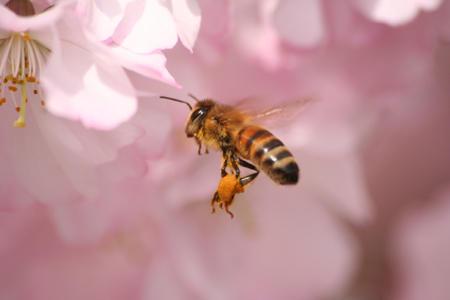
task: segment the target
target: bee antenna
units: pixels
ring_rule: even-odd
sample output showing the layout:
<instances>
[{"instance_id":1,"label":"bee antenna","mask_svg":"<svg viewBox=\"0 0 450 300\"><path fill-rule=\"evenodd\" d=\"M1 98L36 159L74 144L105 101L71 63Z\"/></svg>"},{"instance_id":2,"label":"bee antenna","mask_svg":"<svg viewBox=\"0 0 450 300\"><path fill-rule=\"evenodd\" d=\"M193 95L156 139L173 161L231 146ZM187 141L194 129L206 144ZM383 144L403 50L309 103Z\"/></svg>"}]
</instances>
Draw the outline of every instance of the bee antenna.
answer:
<instances>
[{"instance_id":1,"label":"bee antenna","mask_svg":"<svg viewBox=\"0 0 450 300\"><path fill-rule=\"evenodd\" d=\"M188 96L189 96L198 102L200 101L200 100L196 98L196 97L191 94L188 94Z\"/></svg>"},{"instance_id":2,"label":"bee antenna","mask_svg":"<svg viewBox=\"0 0 450 300\"><path fill-rule=\"evenodd\" d=\"M166 99L178 102L187 104L187 105L191 111L192 109L192 107L188 102L173 98L164 96L160 96L160 98L165 99Z\"/></svg>"}]
</instances>

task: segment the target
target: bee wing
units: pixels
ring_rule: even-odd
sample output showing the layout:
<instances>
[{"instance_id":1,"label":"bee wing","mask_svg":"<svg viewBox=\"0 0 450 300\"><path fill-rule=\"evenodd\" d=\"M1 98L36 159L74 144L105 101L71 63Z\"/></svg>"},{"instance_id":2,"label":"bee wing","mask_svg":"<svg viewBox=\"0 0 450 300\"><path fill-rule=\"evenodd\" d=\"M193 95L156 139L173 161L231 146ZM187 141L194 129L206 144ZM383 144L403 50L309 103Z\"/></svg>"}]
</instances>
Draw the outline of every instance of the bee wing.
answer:
<instances>
[{"instance_id":1,"label":"bee wing","mask_svg":"<svg viewBox=\"0 0 450 300\"><path fill-rule=\"evenodd\" d=\"M242 111L248 115L251 122L260 124L265 125L269 127L274 127L285 126L293 121L294 117L298 115L301 111L305 109L308 104L316 99L310 98L311 99L306 99L292 102L284 104L267 109L257 111L250 106L257 104L255 99L251 99L245 100L236 106L237 109Z\"/></svg>"}]
</instances>

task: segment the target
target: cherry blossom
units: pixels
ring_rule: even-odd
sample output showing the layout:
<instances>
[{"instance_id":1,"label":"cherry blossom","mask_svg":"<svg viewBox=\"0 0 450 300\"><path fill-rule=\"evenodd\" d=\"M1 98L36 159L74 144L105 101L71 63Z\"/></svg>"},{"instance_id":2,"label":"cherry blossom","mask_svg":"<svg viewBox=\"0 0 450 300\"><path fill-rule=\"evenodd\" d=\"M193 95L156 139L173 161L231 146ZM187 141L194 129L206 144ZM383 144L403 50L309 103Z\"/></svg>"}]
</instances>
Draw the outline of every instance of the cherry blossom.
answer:
<instances>
[{"instance_id":1,"label":"cherry blossom","mask_svg":"<svg viewBox=\"0 0 450 300\"><path fill-rule=\"evenodd\" d=\"M28 73L20 75L19 81L30 82L22 85L22 94L20 104L20 117L16 125L25 126L25 120L27 86L35 89L34 93L40 95L40 101L51 113L76 121L81 121L86 127L105 130L113 128L128 120L137 112L137 101L135 92L124 71L123 66L150 77L176 85L176 83L164 67L165 59L162 53L157 52L147 55L137 55L113 46L109 47L98 42L83 27L80 21L69 8L70 2L66 0L36 15L27 18L16 15L2 6L2 12L7 18L2 18L2 62L1 69L5 83L12 92L17 91L16 82L10 78L16 78L23 62L23 58L27 57ZM11 71L8 70L8 62L11 63ZM2 96L3 102L8 98ZM18 32L11 35L10 32Z\"/></svg>"},{"instance_id":2,"label":"cherry blossom","mask_svg":"<svg viewBox=\"0 0 450 300\"><path fill-rule=\"evenodd\" d=\"M4 6L0 6L2 31L1 58L2 92L1 122L4 129L0 134L2 163L0 188L2 209L15 210L25 207L36 201L50 205L83 200L95 201L101 193L102 185L110 180L115 181L142 176L146 171L145 158L155 159L160 155L170 125L166 114L156 105L144 103L141 111L136 115L137 101L133 87L121 66L111 61L121 62L142 74L152 74L156 78L175 83L164 67L165 60L162 54L155 53L151 57L131 54L126 56L118 50L110 50L83 33L83 28L70 9L71 2L59 2L50 8L35 15L26 17L17 15ZM148 126L152 127L157 124L161 131L145 134ZM58 116L65 116L71 119L81 119L81 123L69 121ZM106 131L89 130L84 126L112 130ZM130 123L119 125L124 121L130 119L134 114L136 118ZM153 119L142 121L141 113ZM12 124L25 129L15 129ZM150 148L148 144L158 142ZM145 154L139 149L145 149Z\"/></svg>"},{"instance_id":3,"label":"cherry blossom","mask_svg":"<svg viewBox=\"0 0 450 300\"><path fill-rule=\"evenodd\" d=\"M103 138L112 142L112 146L103 148L85 142L88 157L96 162L98 185L83 189L87 195L74 197L95 201L73 201L45 207L33 202L28 192L38 188L8 190L9 184L0 188L22 201L25 208L14 213L1 212L0 240L6 243L0 247L0 255L6 262L0 273L3 284L0 297L19 299L31 296L51 299L74 294L74 298L143 299L363 299L448 298L448 258L442 250L448 248L448 189L450 164L449 113L450 52L447 42L448 2L428 1L404 2L399 12L389 1L372 1L383 5L384 18L375 18L362 10L371 3L352 1L221 1L214 5L207 1L198 1L204 17L193 53L182 44L164 52L168 70L184 89L146 78L141 72L128 73L131 84L143 94L155 93L194 102L187 93L202 99L208 97L232 106L245 98L256 97L262 109L303 99L315 99L284 126L269 128L292 152L301 169L300 184L290 187L278 186L262 173L230 207L235 219L222 211L211 214L211 200L220 180L221 153L197 154L198 145L185 135L186 105L152 97L142 98L137 114L127 123L117 127L123 139L114 140L115 133ZM97 27L115 49L131 55L147 51L156 44L144 43L141 49L128 46L139 40L114 40L121 22L111 16L112 27ZM7 165L1 178L27 176L26 165L13 157L17 150L27 151L22 157L35 155L34 148L16 145L0 156ZM85 187L94 180L82 172L73 172L74 187ZM57 118L74 131L83 129L81 124ZM56 132L49 149L58 153L54 140L68 141ZM171 46L179 32L173 29L164 42ZM33 102L30 122L43 117L33 111L40 102ZM97 133L82 140L89 143L103 136ZM302 20L288 19L300 8ZM8 133L9 138L1 147L7 147L17 135ZM94 52L105 54L112 49L99 47ZM63 160L71 171L72 156ZM52 197L47 193L41 202Z\"/></svg>"}]
</instances>

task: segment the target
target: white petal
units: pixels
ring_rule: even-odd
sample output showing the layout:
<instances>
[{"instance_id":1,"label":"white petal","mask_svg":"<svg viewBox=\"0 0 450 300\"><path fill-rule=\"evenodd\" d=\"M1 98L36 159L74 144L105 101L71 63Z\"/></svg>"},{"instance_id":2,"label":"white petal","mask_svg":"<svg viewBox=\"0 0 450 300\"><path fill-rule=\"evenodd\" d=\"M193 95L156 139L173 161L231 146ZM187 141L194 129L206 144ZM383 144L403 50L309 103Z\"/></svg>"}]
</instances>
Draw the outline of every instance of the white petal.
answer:
<instances>
[{"instance_id":1,"label":"white petal","mask_svg":"<svg viewBox=\"0 0 450 300\"><path fill-rule=\"evenodd\" d=\"M92 0L94 1L86 0L79 0L77 8L80 12L80 14L84 14L87 24L99 40L104 40L110 37L122 19L124 15L127 4L135 0Z\"/></svg>"},{"instance_id":2,"label":"white petal","mask_svg":"<svg viewBox=\"0 0 450 300\"><path fill-rule=\"evenodd\" d=\"M123 69L119 66L72 43L62 42L60 55L53 54L49 61L42 83L46 92L46 108L55 115L68 118L72 120L80 120L86 127L104 130L109 130L130 119L137 110L137 101L134 95L134 90Z\"/></svg>"},{"instance_id":3,"label":"white petal","mask_svg":"<svg viewBox=\"0 0 450 300\"><path fill-rule=\"evenodd\" d=\"M139 0L130 3L127 7L125 16L117 28L112 38L115 42L125 48L138 53L147 54L156 50L172 48L178 42L177 29L174 20L168 8L168 4L164 2L160 2L156 0Z\"/></svg>"},{"instance_id":4,"label":"white petal","mask_svg":"<svg viewBox=\"0 0 450 300\"><path fill-rule=\"evenodd\" d=\"M178 33L180 39L184 46L192 52L192 49L196 40L200 27L201 19L200 8L196 0L172 0L172 14L175 20Z\"/></svg>"},{"instance_id":5,"label":"white petal","mask_svg":"<svg viewBox=\"0 0 450 300\"><path fill-rule=\"evenodd\" d=\"M175 80L170 74L166 68L166 59L164 55L161 51L155 51L150 54L138 54L121 47L115 44L111 44L109 48L111 52L121 64L126 68L144 76L165 82L171 84L175 86L180 87Z\"/></svg>"}]
</instances>

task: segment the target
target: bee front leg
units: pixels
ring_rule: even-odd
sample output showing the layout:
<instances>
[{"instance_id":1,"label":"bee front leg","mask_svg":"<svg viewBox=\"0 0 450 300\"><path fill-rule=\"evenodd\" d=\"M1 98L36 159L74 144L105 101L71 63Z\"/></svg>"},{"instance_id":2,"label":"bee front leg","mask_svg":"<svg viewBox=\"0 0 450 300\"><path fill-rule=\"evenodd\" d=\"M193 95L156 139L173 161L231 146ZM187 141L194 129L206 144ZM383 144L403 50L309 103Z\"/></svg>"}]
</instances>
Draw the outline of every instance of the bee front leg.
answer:
<instances>
[{"instance_id":1,"label":"bee front leg","mask_svg":"<svg viewBox=\"0 0 450 300\"><path fill-rule=\"evenodd\" d=\"M197 137L195 137L196 143L197 143L199 147L198 151L198 155L201 155L201 150L202 144L199 138Z\"/></svg>"}]
</instances>

